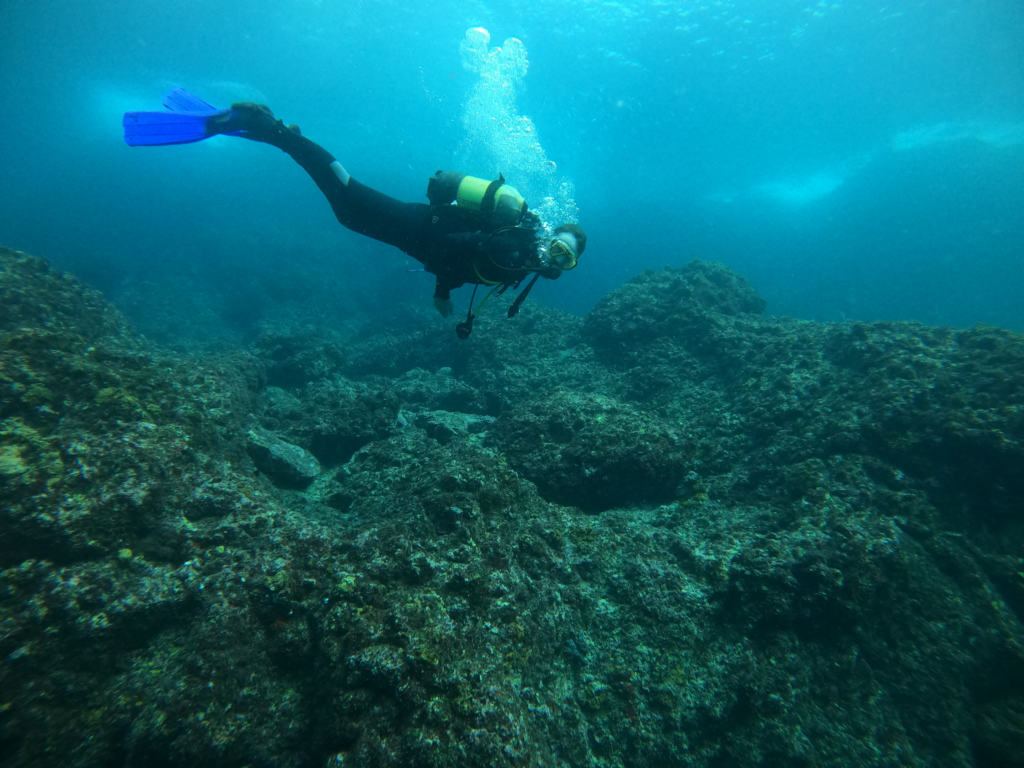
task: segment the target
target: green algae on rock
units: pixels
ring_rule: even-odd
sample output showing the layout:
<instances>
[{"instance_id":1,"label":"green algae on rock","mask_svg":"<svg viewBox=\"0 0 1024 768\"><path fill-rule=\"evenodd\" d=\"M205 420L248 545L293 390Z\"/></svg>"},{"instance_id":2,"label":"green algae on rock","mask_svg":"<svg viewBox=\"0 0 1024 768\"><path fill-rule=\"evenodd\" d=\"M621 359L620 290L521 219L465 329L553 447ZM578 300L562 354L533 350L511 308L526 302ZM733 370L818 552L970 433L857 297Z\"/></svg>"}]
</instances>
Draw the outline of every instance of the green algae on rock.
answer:
<instances>
[{"instance_id":1,"label":"green algae on rock","mask_svg":"<svg viewBox=\"0 0 1024 768\"><path fill-rule=\"evenodd\" d=\"M940 329L909 323L820 324L760 316L764 300L725 266L702 262L644 275L612 293L583 321L528 303L517 323L482 323L462 347L414 322L347 340L298 324L266 334L251 353L198 357L161 350L138 338L101 296L35 258L0 248L0 752L4 765L505 766L993 766L1019 763L1024 655L1022 552L1024 339L996 328ZM265 429L324 463L305 489L277 487L256 469L249 435Z\"/></svg>"},{"instance_id":2,"label":"green algae on rock","mask_svg":"<svg viewBox=\"0 0 1024 768\"><path fill-rule=\"evenodd\" d=\"M314 456L300 447L286 442L273 433L259 427L255 427L247 432L247 451L258 468L277 485L283 487L306 488L321 472L321 466Z\"/></svg>"},{"instance_id":3,"label":"green algae on rock","mask_svg":"<svg viewBox=\"0 0 1024 768\"><path fill-rule=\"evenodd\" d=\"M503 413L493 428L494 441L513 466L536 485L544 498L557 503L596 512L622 505L670 502L692 466L698 447L688 443L673 427L656 416L642 413L630 406L595 394L558 392L544 398L528 401Z\"/></svg>"}]
</instances>

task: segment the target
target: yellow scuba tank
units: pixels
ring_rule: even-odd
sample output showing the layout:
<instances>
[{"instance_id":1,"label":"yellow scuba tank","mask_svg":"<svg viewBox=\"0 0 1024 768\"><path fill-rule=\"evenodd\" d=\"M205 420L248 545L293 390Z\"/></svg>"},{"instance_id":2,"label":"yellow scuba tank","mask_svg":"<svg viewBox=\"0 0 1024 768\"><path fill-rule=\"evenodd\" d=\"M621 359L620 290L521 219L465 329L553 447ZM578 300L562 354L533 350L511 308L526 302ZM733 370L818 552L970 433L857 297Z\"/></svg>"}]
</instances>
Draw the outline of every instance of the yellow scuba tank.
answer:
<instances>
[{"instance_id":1,"label":"yellow scuba tank","mask_svg":"<svg viewBox=\"0 0 1024 768\"><path fill-rule=\"evenodd\" d=\"M450 205L454 202L460 211L478 220L483 227L509 227L517 225L527 209L527 203L516 189L506 184L503 175L492 181L453 172L438 171L428 182L427 195L432 205Z\"/></svg>"}]
</instances>

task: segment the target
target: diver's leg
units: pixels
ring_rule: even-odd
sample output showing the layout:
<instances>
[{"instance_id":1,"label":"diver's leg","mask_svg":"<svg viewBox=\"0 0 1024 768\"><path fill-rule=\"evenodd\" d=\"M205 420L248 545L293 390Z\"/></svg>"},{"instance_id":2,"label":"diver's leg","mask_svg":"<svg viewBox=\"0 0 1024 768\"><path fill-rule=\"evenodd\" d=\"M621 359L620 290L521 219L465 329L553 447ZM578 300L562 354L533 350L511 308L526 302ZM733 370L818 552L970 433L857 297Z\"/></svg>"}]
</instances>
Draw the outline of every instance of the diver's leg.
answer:
<instances>
[{"instance_id":1,"label":"diver's leg","mask_svg":"<svg viewBox=\"0 0 1024 768\"><path fill-rule=\"evenodd\" d=\"M233 105L221 128L210 128L210 132L230 132L244 130L243 137L273 145L290 155L310 176L327 199L340 223L354 231L394 246L414 256L419 250L415 244L421 236L430 207L425 204L401 202L381 193L353 179L339 162L321 146L301 135L296 127L287 127L263 105L242 103Z\"/></svg>"}]
</instances>

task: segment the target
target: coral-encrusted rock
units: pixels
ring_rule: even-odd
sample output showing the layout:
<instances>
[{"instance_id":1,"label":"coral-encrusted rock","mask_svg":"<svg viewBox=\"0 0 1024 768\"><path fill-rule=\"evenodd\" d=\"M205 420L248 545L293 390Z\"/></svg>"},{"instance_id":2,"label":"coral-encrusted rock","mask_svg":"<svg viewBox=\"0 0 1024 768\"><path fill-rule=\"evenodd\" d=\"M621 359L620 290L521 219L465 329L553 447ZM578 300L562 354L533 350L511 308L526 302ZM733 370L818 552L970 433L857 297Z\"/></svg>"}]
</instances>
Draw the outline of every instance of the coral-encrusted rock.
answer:
<instances>
[{"instance_id":1,"label":"coral-encrusted rock","mask_svg":"<svg viewBox=\"0 0 1024 768\"><path fill-rule=\"evenodd\" d=\"M302 374L279 382L295 389L262 388L261 366L244 354L212 359L168 354L134 339L99 296L34 259L0 250L0 398L0 758L5 768L202 765L508 768L551 766L1019 766L1024 734L1024 589L1020 509L1024 486L1024 338L995 329L950 330L905 323L821 324L750 314L757 304L714 264L653 274L619 292L593 318L587 344L575 344L579 323L530 302L516 321L487 317L467 343L417 330L364 335L362 353L332 354L314 332L276 361ZM299 446L334 440L333 461L354 454L300 492L278 493L251 473L243 442L253 420ZM397 382L406 410L387 380L346 381L362 360L402 370L453 367L451 381L418 372ZM618 324L654 296L645 334ZM467 412L473 391L503 413L497 420Z\"/></svg>"},{"instance_id":2,"label":"coral-encrusted rock","mask_svg":"<svg viewBox=\"0 0 1024 768\"><path fill-rule=\"evenodd\" d=\"M274 329L265 331L256 342L257 351L266 368L268 384L281 387L302 388L313 382L321 381L334 375L339 371L344 360L344 352L339 341L330 337L317 336L306 329L295 332Z\"/></svg>"},{"instance_id":3,"label":"coral-encrusted rock","mask_svg":"<svg viewBox=\"0 0 1024 768\"><path fill-rule=\"evenodd\" d=\"M240 437L258 375L247 356L201 360L162 354L136 338L119 313L98 294L70 276L49 268L44 260L0 248L0 488L0 568L31 558L70 563L128 547L160 561L181 561L183 518L167 522L166 507L183 508L196 483L207 477L207 451L215 451L222 461L241 457Z\"/></svg>"},{"instance_id":4,"label":"coral-encrusted rock","mask_svg":"<svg viewBox=\"0 0 1024 768\"><path fill-rule=\"evenodd\" d=\"M407 406L418 405L427 410L440 410L473 414L484 414L497 410L498 402L493 398L488 398L477 390L454 377L450 369L443 369L433 374L421 369L415 369L404 374L396 380L395 387L397 392Z\"/></svg>"},{"instance_id":5,"label":"coral-encrusted rock","mask_svg":"<svg viewBox=\"0 0 1024 768\"><path fill-rule=\"evenodd\" d=\"M36 333L57 333L70 331L87 343L101 336L108 343L115 337L123 341L131 340L132 333L118 310L105 302L99 293L81 284L77 279L51 268L45 260L0 246L0 331L13 332L20 328L34 329Z\"/></svg>"},{"instance_id":6,"label":"coral-encrusted rock","mask_svg":"<svg viewBox=\"0 0 1024 768\"><path fill-rule=\"evenodd\" d=\"M423 412L415 415L413 422L418 427L424 429L428 436L443 444L447 443L454 439L471 435L479 435L489 429L494 421L494 417L484 416L476 416L460 412L452 412L436 410Z\"/></svg>"},{"instance_id":7,"label":"coral-encrusted rock","mask_svg":"<svg viewBox=\"0 0 1024 768\"><path fill-rule=\"evenodd\" d=\"M698 331L716 315L761 314L766 307L766 302L746 279L720 264L695 260L680 268L668 268L656 272L648 270L604 297L587 316L581 335L582 340L606 356L613 358L628 358L639 347L647 346L658 339L686 336Z\"/></svg>"},{"instance_id":8,"label":"coral-encrusted rock","mask_svg":"<svg viewBox=\"0 0 1024 768\"><path fill-rule=\"evenodd\" d=\"M283 440L273 433L261 428L257 427L248 432L247 451L260 471L269 477L274 484L284 488L306 488L321 472L320 464L314 456L304 449Z\"/></svg>"},{"instance_id":9,"label":"coral-encrusted rock","mask_svg":"<svg viewBox=\"0 0 1024 768\"><path fill-rule=\"evenodd\" d=\"M394 425L400 406L398 398L390 386L355 384L340 380L334 381L323 381L309 387L296 399L277 389L273 401L273 407L267 410L262 420L263 426L276 432L284 439L308 450L320 462L326 466L334 466L346 462L357 450L373 440L387 436Z\"/></svg>"},{"instance_id":10,"label":"coral-encrusted rock","mask_svg":"<svg viewBox=\"0 0 1024 768\"><path fill-rule=\"evenodd\" d=\"M594 512L622 505L671 501L679 485L688 473L695 448L660 419L600 395L559 392L518 406L500 416L492 431L492 438L515 468L536 484L541 495L548 500Z\"/></svg>"}]
</instances>

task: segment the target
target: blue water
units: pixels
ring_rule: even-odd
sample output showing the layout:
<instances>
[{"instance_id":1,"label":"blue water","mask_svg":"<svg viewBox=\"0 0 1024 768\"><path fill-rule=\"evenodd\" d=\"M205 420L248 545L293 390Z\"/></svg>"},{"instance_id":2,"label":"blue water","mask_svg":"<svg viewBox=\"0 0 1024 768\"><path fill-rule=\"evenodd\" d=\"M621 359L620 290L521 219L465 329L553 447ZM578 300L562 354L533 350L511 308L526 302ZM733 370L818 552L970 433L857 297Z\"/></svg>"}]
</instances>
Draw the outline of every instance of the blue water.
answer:
<instances>
[{"instance_id":1,"label":"blue water","mask_svg":"<svg viewBox=\"0 0 1024 768\"><path fill-rule=\"evenodd\" d=\"M241 304L301 300L306 292L324 289L365 314L399 299L429 303L433 284L405 255L342 229L310 180L286 156L271 147L225 137L187 146L130 149L121 141L121 112L158 108L164 91L183 85L213 104L259 100L334 153L357 179L403 200L424 200L426 178L441 167L487 177L501 171L515 184L515 169L497 166L468 128L466 107L481 75L463 67L459 47L468 28L485 27L495 48L515 36L528 52L529 70L512 94L514 116L528 118L539 146L569 183L590 243L579 268L556 282L541 281L534 295L551 305L581 314L636 272L699 258L721 261L748 277L769 301L769 312L819 320L902 319L961 326L984 322L1024 331L1024 14L1020 0L851 2L507 0L489 2L400 0L216 0L200 3L6 0L0 7L0 243L45 257L115 297L129 286L188 281L194 291ZM469 297L465 288L454 297L461 307Z\"/></svg>"}]
</instances>

